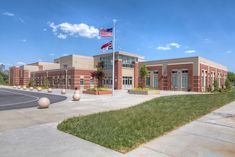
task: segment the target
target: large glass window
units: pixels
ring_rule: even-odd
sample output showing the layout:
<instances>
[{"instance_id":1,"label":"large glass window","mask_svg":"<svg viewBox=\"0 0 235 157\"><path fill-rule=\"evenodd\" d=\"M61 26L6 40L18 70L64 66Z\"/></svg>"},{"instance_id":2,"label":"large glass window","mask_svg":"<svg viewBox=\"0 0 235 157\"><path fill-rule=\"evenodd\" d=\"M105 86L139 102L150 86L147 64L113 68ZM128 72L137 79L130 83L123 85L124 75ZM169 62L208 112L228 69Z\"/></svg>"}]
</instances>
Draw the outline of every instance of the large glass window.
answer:
<instances>
[{"instance_id":1,"label":"large glass window","mask_svg":"<svg viewBox=\"0 0 235 157\"><path fill-rule=\"evenodd\" d=\"M94 78L90 79L90 85L93 86L94 84L94 79L92 79Z\"/></svg>"},{"instance_id":2,"label":"large glass window","mask_svg":"<svg viewBox=\"0 0 235 157\"><path fill-rule=\"evenodd\" d=\"M148 75L146 77L146 87L150 87L150 73L152 72L148 72Z\"/></svg>"},{"instance_id":3,"label":"large glass window","mask_svg":"<svg viewBox=\"0 0 235 157\"><path fill-rule=\"evenodd\" d=\"M177 77L178 79L177 71L172 71L172 84L173 88L177 88L178 86L178 81Z\"/></svg>"},{"instance_id":4,"label":"large glass window","mask_svg":"<svg viewBox=\"0 0 235 157\"><path fill-rule=\"evenodd\" d=\"M154 88L158 88L158 71L155 71L153 72L154 76L154 80L153 78L154 82Z\"/></svg>"},{"instance_id":5,"label":"large glass window","mask_svg":"<svg viewBox=\"0 0 235 157\"><path fill-rule=\"evenodd\" d=\"M80 85L84 85L84 79L82 78L80 78Z\"/></svg>"},{"instance_id":6,"label":"large glass window","mask_svg":"<svg viewBox=\"0 0 235 157\"><path fill-rule=\"evenodd\" d=\"M186 70L182 71L182 88L183 88L187 89L188 87L188 72L189 71Z\"/></svg>"},{"instance_id":7,"label":"large glass window","mask_svg":"<svg viewBox=\"0 0 235 157\"><path fill-rule=\"evenodd\" d=\"M104 56L106 57L101 57L100 60L101 63L102 61L102 65L104 69L108 69L112 68L112 56Z\"/></svg>"}]
</instances>

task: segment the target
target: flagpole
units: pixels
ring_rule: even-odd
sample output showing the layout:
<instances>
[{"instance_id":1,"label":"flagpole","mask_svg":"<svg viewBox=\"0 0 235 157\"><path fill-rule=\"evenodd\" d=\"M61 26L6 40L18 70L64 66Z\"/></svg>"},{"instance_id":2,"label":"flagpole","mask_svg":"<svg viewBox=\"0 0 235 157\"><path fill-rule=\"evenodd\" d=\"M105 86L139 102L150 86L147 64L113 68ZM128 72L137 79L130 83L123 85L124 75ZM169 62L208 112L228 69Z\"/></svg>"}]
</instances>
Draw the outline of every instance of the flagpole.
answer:
<instances>
[{"instance_id":1,"label":"flagpole","mask_svg":"<svg viewBox=\"0 0 235 157\"><path fill-rule=\"evenodd\" d=\"M113 37L112 35L113 39L112 42L112 46L113 50L112 48L113 52L113 60L112 75L112 96L114 96L114 92L115 80L115 34L116 32L115 31L116 19L113 19Z\"/></svg>"}]
</instances>

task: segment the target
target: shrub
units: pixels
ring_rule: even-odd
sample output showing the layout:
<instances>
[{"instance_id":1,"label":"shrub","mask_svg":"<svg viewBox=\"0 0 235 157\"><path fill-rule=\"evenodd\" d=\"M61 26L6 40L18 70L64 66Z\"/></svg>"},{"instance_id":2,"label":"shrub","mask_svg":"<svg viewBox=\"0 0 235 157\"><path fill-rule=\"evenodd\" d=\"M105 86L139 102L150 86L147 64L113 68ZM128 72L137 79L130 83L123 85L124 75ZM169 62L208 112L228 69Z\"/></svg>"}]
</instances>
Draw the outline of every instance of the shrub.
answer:
<instances>
[{"instance_id":1,"label":"shrub","mask_svg":"<svg viewBox=\"0 0 235 157\"><path fill-rule=\"evenodd\" d=\"M208 90L208 92L212 92L213 91L211 85L209 85Z\"/></svg>"}]
</instances>

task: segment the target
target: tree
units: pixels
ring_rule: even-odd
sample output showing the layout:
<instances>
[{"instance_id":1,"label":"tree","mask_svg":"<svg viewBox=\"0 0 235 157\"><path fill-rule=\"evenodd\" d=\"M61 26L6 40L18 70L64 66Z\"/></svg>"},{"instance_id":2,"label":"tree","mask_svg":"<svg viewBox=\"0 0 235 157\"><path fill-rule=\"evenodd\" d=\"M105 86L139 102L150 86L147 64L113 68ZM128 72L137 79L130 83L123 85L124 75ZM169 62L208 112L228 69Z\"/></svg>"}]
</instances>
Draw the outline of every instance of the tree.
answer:
<instances>
[{"instance_id":1,"label":"tree","mask_svg":"<svg viewBox=\"0 0 235 157\"><path fill-rule=\"evenodd\" d=\"M105 75L101 68L98 68L97 71L92 72L91 76L97 79L98 81L98 85L97 86L98 88L102 87L102 82L103 78Z\"/></svg>"},{"instance_id":2,"label":"tree","mask_svg":"<svg viewBox=\"0 0 235 157\"><path fill-rule=\"evenodd\" d=\"M5 84L5 82L1 74L0 76L0 84Z\"/></svg>"},{"instance_id":3,"label":"tree","mask_svg":"<svg viewBox=\"0 0 235 157\"><path fill-rule=\"evenodd\" d=\"M28 84L29 87L33 87L35 84L35 82L33 78L31 78Z\"/></svg>"},{"instance_id":4,"label":"tree","mask_svg":"<svg viewBox=\"0 0 235 157\"><path fill-rule=\"evenodd\" d=\"M232 82L228 79L226 79L225 83L226 89L230 90L232 87Z\"/></svg>"},{"instance_id":5,"label":"tree","mask_svg":"<svg viewBox=\"0 0 235 157\"><path fill-rule=\"evenodd\" d=\"M45 88L48 88L49 86L49 80L46 78L43 83L45 84L43 84Z\"/></svg>"},{"instance_id":6,"label":"tree","mask_svg":"<svg viewBox=\"0 0 235 157\"><path fill-rule=\"evenodd\" d=\"M9 79L8 75L1 72L0 73L0 84L5 84L3 85L8 84L8 77Z\"/></svg>"},{"instance_id":7,"label":"tree","mask_svg":"<svg viewBox=\"0 0 235 157\"><path fill-rule=\"evenodd\" d=\"M234 84L235 84L235 73L231 72L228 72L227 79Z\"/></svg>"},{"instance_id":8,"label":"tree","mask_svg":"<svg viewBox=\"0 0 235 157\"><path fill-rule=\"evenodd\" d=\"M146 77L148 73L148 71L145 64L141 66L140 71L141 83L141 87L144 88L145 88L146 84L145 79L146 81Z\"/></svg>"}]
</instances>

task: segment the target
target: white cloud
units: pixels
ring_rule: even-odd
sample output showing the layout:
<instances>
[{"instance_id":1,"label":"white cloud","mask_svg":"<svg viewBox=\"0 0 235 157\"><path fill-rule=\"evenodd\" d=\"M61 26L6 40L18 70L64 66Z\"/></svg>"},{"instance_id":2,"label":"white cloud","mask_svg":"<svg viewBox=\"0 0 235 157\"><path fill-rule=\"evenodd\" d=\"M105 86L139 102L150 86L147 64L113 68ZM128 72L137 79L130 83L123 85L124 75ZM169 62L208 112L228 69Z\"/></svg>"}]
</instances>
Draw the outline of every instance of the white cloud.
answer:
<instances>
[{"instance_id":1,"label":"white cloud","mask_svg":"<svg viewBox=\"0 0 235 157\"><path fill-rule=\"evenodd\" d=\"M166 47L162 46L158 46L157 49L160 50L166 51L167 50L171 50L171 47L169 46L164 46Z\"/></svg>"},{"instance_id":2,"label":"white cloud","mask_svg":"<svg viewBox=\"0 0 235 157\"><path fill-rule=\"evenodd\" d=\"M27 40L26 39L22 39L22 42L27 42Z\"/></svg>"},{"instance_id":3,"label":"white cloud","mask_svg":"<svg viewBox=\"0 0 235 157\"><path fill-rule=\"evenodd\" d=\"M15 64L20 65L25 65L27 63L21 62L23 61L19 61Z\"/></svg>"},{"instance_id":4,"label":"white cloud","mask_svg":"<svg viewBox=\"0 0 235 157\"><path fill-rule=\"evenodd\" d=\"M99 30L93 26L90 26L84 23L76 24L67 23L67 22L56 25L56 24L52 22L48 24L51 27L52 31L58 38L62 39L66 39L68 35L69 36L77 37L79 36L89 38L95 38L95 37L99 39Z\"/></svg>"},{"instance_id":5,"label":"white cloud","mask_svg":"<svg viewBox=\"0 0 235 157\"><path fill-rule=\"evenodd\" d=\"M181 45L177 43L171 43L169 44L171 47L180 48L181 46Z\"/></svg>"},{"instance_id":6,"label":"white cloud","mask_svg":"<svg viewBox=\"0 0 235 157\"><path fill-rule=\"evenodd\" d=\"M68 56L68 54L64 54L61 56Z\"/></svg>"},{"instance_id":7,"label":"white cloud","mask_svg":"<svg viewBox=\"0 0 235 157\"><path fill-rule=\"evenodd\" d=\"M186 50L185 53L195 53L197 51L195 50Z\"/></svg>"},{"instance_id":8,"label":"white cloud","mask_svg":"<svg viewBox=\"0 0 235 157\"><path fill-rule=\"evenodd\" d=\"M51 56L52 56L56 55L53 53L48 54Z\"/></svg>"},{"instance_id":9,"label":"white cloud","mask_svg":"<svg viewBox=\"0 0 235 157\"><path fill-rule=\"evenodd\" d=\"M172 42L173 43L169 43L164 46L158 46L157 49L159 50L168 51L166 50L171 50L173 48L179 48L182 46L178 43Z\"/></svg>"},{"instance_id":10,"label":"white cloud","mask_svg":"<svg viewBox=\"0 0 235 157\"><path fill-rule=\"evenodd\" d=\"M231 52L233 51L230 50L226 51L226 53L233 53Z\"/></svg>"},{"instance_id":11,"label":"white cloud","mask_svg":"<svg viewBox=\"0 0 235 157\"><path fill-rule=\"evenodd\" d=\"M45 28L43 28L43 31L47 31L47 29Z\"/></svg>"},{"instance_id":12,"label":"white cloud","mask_svg":"<svg viewBox=\"0 0 235 157\"><path fill-rule=\"evenodd\" d=\"M13 13L8 12L4 12L3 14L2 12L2 15L9 16L15 16L15 14Z\"/></svg>"},{"instance_id":13,"label":"white cloud","mask_svg":"<svg viewBox=\"0 0 235 157\"><path fill-rule=\"evenodd\" d=\"M56 36L60 39L66 39L67 37L67 35L60 33Z\"/></svg>"}]
</instances>

